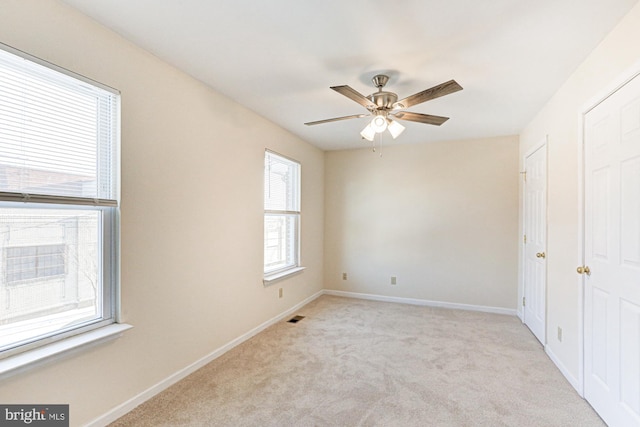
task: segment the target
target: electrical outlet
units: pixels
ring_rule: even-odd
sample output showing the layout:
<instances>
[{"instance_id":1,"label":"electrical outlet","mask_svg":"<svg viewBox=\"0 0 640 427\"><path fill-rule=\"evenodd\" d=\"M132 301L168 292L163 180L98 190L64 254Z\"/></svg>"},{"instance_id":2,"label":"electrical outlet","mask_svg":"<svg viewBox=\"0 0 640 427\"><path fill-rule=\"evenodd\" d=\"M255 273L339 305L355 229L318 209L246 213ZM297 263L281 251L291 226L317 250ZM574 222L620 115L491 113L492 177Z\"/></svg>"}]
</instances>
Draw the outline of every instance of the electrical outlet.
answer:
<instances>
[{"instance_id":1,"label":"electrical outlet","mask_svg":"<svg viewBox=\"0 0 640 427\"><path fill-rule=\"evenodd\" d=\"M557 335L558 341L562 342L562 329L563 328L559 327L557 329Z\"/></svg>"},{"instance_id":2,"label":"electrical outlet","mask_svg":"<svg viewBox=\"0 0 640 427\"><path fill-rule=\"evenodd\" d=\"M391 276L391 285L395 285L397 284L397 280L396 276Z\"/></svg>"},{"instance_id":3,"label":"electrical outlet","mask_svg":"<svg viewBox=\"0 0 640 427\"><path fill-rule=\"evenodd\" d=\"M279 294L278 292L279 298L281 298L283 297L283 288L279 288Z\"/></svg>"},{"instance_id":4,"label":"electrical outlet","mask_svg":"<svg viewBox=\"0 0 640 427\"><path fill-rule=\"evenodd\" d=\"M345 272L346 273L342 273L342 278L343 280L347 280L347 273Z\"/></svg>"}]
</instances>

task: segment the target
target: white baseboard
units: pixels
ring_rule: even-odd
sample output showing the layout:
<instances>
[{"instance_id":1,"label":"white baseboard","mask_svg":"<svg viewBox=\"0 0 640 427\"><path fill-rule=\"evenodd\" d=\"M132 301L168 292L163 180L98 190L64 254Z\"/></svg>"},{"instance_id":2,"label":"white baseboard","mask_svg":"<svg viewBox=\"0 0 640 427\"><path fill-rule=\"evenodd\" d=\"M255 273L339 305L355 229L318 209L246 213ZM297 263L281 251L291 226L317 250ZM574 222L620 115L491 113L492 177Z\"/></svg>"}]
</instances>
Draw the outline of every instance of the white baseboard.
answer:
<instances>
[{"instance_id":1,"label":"white baseboard","mask_svg":"<svg viewBox=\"0 0 640 427\"><path fill-rule=\"evenodd\" d=\"M501 314L516 316L516 309L511 309L496 307L483 306L455 303L444 302L410 298L397 297L360 293L332 290L325 289L322 293L329 295L369 300L407 304L413 305L437 307L455 309Z\"/></svg>"},{"instance_id":2,"label":"white baseboard","mask_svg":"<svg viewBox=\"0 0 640 427\"><path fill-rule=\"evenodd\" d=\"M265 322L253 329L186 367L182 369L137 395L87 424L88 427L102 427L108 425L151 398L227 352L261 332L267 328L289 316L320 296L324 294L324 291L320 291L309 297L277 316Z\"/></svg>"},{"instance_id":3,"label":"white baseboard","mask_svg":"<svg viewBox=\"0 0 640 427\"><path fill-rule=\"evenodd\" d=\"M559 370L571 385L581 397L584 397L581 391L582 387L580 386L580 382L572 375L570 373L564 365L560 360L551 350L548 345L545 345L544 349L546 353Z\"/></svg>"}]
</instances>

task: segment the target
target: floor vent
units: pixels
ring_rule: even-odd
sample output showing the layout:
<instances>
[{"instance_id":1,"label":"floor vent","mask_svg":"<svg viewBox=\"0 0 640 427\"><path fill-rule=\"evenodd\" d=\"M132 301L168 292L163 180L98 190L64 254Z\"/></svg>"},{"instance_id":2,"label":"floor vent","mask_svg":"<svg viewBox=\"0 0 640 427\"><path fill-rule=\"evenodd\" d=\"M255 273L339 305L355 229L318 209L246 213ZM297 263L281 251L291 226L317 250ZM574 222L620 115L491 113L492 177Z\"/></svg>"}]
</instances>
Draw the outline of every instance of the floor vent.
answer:
<instances>
[{"instance_id":1,"label":"floor vent","mask_svg":"<svg viewBox=\"0 0 640 427\"><path fill-rule=\"evenodd\" d=\"M305 318L304 317L304 316L297 315L295 316L289 320L287 321L290 323L296 323Z\"/></svg>"}]
</instances>

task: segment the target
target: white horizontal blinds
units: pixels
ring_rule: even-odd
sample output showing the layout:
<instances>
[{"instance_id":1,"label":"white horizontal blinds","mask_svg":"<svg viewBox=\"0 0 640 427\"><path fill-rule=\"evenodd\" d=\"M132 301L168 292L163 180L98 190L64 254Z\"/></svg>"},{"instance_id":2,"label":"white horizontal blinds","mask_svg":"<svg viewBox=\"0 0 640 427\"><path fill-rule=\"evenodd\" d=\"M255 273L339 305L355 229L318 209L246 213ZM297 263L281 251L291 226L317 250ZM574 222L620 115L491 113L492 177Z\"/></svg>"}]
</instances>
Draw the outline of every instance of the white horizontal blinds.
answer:
<instances>
[{"instance_id":1,"label":"white horizontal blinds","mask_svg":"<svg viewBox=\"0 0 640 427\"><path fill-rule=\"evenodd\" d=\"M118 95L0 49L0 200L116 206L116 159L113 153L117 139Z\"/></svg>"},{"instance_id":2,"label":"white horizontal blinds","mask_svg":"<svg viewBox=\"0 0 640 427\"><path fill-rule=\"evenodd\" d=\"M273 273L298 266L298 258L300 209L300 164L294 161L268 151L265 154L264 197L265 208L264 229L264 273Z\"/></svg>"},{"instance_id":3,"label":"white horizontal blinds","mask_svg":"<svg viewBox=\"0 0 640 427\"><path fill-rule=\"evenodd\" d=\"M299 213L300 209L299 175L300 167L299 163L267 151L265 157L265 211L292 212Z\"/></svg>"}]
</instances>

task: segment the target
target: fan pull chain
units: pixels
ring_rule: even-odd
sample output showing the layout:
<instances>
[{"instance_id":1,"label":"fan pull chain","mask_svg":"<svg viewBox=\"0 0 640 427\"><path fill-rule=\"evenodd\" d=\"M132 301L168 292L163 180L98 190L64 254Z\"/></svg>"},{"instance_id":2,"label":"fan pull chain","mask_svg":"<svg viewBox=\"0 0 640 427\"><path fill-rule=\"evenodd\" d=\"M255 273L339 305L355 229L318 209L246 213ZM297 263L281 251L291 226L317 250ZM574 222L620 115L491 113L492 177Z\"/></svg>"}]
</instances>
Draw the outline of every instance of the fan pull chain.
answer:
<instances>
[{"instance_id":1,"label":"fan pull chain","mask_svg":"<svg viewBox=\"0 0 640 427\"><path fill-rule=\"evenodd\" d=\"M380 157L382 157L382 153L383 137L382 133L379 133L378 135L379 142L378 140L379 146L379 152ZM376 153L376 141L375 136L374 139L372 141L372 152Z\"/></svg>"}]
</instances>

